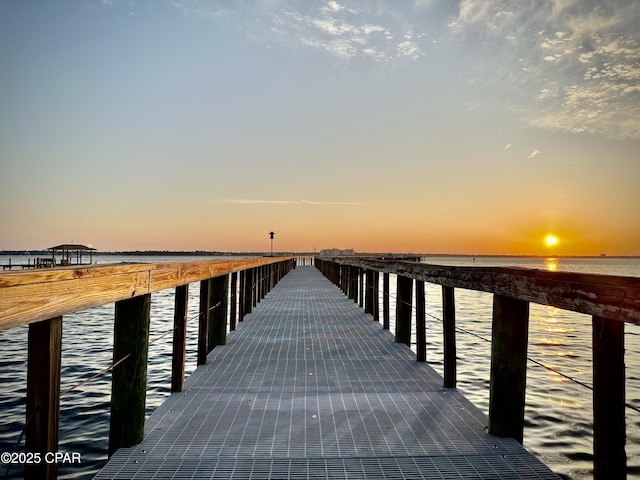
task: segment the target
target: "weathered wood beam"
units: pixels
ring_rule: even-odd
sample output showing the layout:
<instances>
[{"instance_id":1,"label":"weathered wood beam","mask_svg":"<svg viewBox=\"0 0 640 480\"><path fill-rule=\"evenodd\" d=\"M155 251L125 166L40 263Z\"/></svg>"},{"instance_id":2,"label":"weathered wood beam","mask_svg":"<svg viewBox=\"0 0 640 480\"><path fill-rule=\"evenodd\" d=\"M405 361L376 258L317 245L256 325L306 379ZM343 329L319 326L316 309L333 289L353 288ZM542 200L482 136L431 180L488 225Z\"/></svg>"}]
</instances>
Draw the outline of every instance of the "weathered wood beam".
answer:
<instances>
[{"instance_id":1,"label":"weathered wood beam","mask_svg":"<svg viewBox=\"0 0 640 480\"><path fill-rule=\"evenodd\" d=\"M413 279L398 275L397 278L396 301L396 310L395 341L398 343L404 343L409 347L411 344L411 325L412 307L413 285Z\"/></svg>"},{"instance_id":2,"label":"weathered wood beam","mask_svg":"<svg viewBox=\"0 0 640 480\"><path fill-rule=\"evenodd\" d=\"M205 279L200 281L199 310L198 348L197 357L197 365L202 365L206 364L207 358L209 351L209 324L210 310L209 312L211 291L210 290L210 279Z\"/></svg>"},{"instance_id":3,"label":"weathered wood beam","mask_svg":"<svg viewBox=\"0 0 640 480\"><path fill-rule=\"evenodd\" d=\"M425 283L421 281L417 281L416 284L416 361L421 362L427 362L426 336L426 319L425 296Z\"/></svg>"},{"instance_id":4,"label":"weathered wood beam","mask_svg":"<svg viewBox=\"0 0 640 480\"><path fill-rule=\"evenodd\" d=\"M180 392L184 390L184 380L186 353L187 322L188 308L188 285L184 285L176 287L175 292L174 323L172 352L172 373L171 392Z\"/></svg>"},{"instance_id":5,"label":"weathered wood beam","mask_svg":"<svg viewBox=\"0 0 640 480\"><path fill-rule=\"evenodd\" d=\"M492 293L526 301L591 315L623 321L640 325L640 278L631 277L565 272L555 272L532 269L495 267L461 267L432 265L413 262L387 261L332 257L330 259L344 265L376 269L381 272L393 273L417 280L448 286Z\"/></svg>"},{"instance_id":6,"label":"weathered wood beam","mask_svg":"<svg viewBox=\"0 0 640 480\"><path fill-rule=\"evenodd\" d=\"M143 440L144 432L146 392L150 317L150 294L116 302L115 310L113 358L114 363L124 360L115 367L112 372L112 392L109 443L108 453L110 457L118 448L134 446Z\"/></svg>"},{"instance_id":7,"label":"weathered wood beam","mask_svg":"<svg viewBox=\"0 0 640 480\"><path fill-rule=\"evenodd\" d=\"M592 320L593 330L593 389L594 433L594 476L595 480L606 479L625 479L627 471L625 445L626 438L625 423L625 376L624 353L624 323L609 319L594 316Z\"/></svg>"},{"instance_id":8,"label":"weathered wood beam","mask_svg":"<svg viewBox=\"0 0 640 480\"><path fill-rule=\"evenodd\" d=\"M61 316L69 313L199 281L205 279L288 259L289 257L260 258L166 263L98 265L61 268L0 272L0 330Z\"/></svg>"},{"instance_id":9,"label":"weathered wood beam","mask_svg":"<svg viewBox=\"0 0 640 480\"><path fill-rule=\"evenodd\" d=\"M444 364L444 388L456 388L456 373L457 369L456 362L456 345L455 322L455 299L453 287L442 286L443 314L443 334Z\"/></svg>"},{"instance_id":10,"label":"weathered wood beam","mask_svg":"<svg viewBox=\"0 0 640 480\"><path fill-rule=\"evenodd\" d=\"M494 294L491 352L489 422L488 433L499 437L512 437L522 444L523 440L528 334L529 310L529 303L524 301Z\"/></svg>"},{"instance_id":11,"label":"weathered wood beam","mask_svg":"<svg viewBox=\"0 0 640 480\"><path fill-rule=\"evenodd\" d=\"M28 343L25 452L39 453L43 459L46 452L58 452L60 392L60 378L62 339L62 316L35 323L29 325ZM25 478L53 479L57 478L57 467L55 463L49 463L42 461L37 463L25 464Z\"/></svg>"}]
</instances>

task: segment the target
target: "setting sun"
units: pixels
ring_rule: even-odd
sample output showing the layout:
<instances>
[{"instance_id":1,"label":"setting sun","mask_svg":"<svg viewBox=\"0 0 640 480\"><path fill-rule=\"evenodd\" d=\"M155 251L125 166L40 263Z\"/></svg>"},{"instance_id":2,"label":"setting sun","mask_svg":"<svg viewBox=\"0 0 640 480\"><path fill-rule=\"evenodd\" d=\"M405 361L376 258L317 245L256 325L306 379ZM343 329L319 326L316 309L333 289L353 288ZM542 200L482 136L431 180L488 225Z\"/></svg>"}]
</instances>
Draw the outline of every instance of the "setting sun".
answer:
<instances>
[{"instance_id":1,"label":"setting sun","mask_svg":"<svg viewBox=\"0 0 640 480\"><path fill-rule=\"evenodd\" d=\"M544 245L548 247L552 247L558 244L560 242L559 241L558 237L554 235L548 234L544 239Z\"/></svg>"}]
</instances>

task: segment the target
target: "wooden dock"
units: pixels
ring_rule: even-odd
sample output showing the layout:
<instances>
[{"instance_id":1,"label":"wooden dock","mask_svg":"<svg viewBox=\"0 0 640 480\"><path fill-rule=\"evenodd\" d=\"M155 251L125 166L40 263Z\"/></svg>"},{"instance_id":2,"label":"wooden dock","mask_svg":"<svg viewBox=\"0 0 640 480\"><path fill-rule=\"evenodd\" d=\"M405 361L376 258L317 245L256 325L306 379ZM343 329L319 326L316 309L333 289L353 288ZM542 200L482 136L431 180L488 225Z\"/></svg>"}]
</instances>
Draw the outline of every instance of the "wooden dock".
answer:
<instances>
[{"instance_id":1,"label":"wooden dock","mask_svg":"<svg viewBox=\"0 0 640 480\"><path fill-rule=\"evenodd\" d=\"M485 432L488 419L455 389L444 389L442 378L426 363L416 362L414 353L404 344L395 342L393 336L312 266L300 266L287 274L229 335L226 345L216 346L203 364L186 380L185 391L174 393L146 420L144 441L136 446L118 449L95 479L158 479L162 478L225 479L233 478L284 479L333 478L339 479L498 478L552 479L558 477L514 439L494 437Z\"/></svg>"}]
</instances>

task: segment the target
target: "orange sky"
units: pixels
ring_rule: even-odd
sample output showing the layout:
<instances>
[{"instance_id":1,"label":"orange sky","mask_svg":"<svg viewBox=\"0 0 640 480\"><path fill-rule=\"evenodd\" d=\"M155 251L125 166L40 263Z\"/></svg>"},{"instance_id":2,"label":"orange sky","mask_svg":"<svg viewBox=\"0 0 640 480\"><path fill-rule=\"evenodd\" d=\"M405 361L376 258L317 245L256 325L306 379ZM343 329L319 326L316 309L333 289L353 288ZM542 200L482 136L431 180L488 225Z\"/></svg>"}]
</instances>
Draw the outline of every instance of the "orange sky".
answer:
<instances>
[{"instance_id":1,"label":"orange sky","mask_svg":"<svg viewBox=\"0 0 640 480\"><path fill-rule=\"evenodd\" d=\"M206 3L110 2L88 0L82 4L14 2L3 6L0 27L0 72L0 156L2 168L0 249L37 249L68 242L91 244L101 250L180 250L267 251L273 229L275 250L309 251L335 247L367 251L486 254L640 255L640 104L636 87L640 72L640 34L637 28L638 3L616 0L593 10L578 7L577 1L551 7L543 2L527 13L504 1L384 2L375 9L357 2L256 2L250 11L215 1ZM547 233L558 235L559 243L550 249L542 241Z\"/></svg>"}]
</instances>

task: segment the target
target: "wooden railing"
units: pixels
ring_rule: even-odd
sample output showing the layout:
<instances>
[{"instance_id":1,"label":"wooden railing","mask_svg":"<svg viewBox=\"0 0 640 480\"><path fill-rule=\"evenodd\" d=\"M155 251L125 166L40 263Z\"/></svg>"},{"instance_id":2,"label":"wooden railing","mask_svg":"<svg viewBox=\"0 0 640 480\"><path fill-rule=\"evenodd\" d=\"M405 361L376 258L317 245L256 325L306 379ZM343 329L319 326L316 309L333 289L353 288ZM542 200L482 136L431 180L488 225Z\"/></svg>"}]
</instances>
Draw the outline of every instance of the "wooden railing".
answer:
<instances>
[{"instance_id":1,"label":"wooden railing","mask_svg":"<svg viewBox=\"0 0 640 480\"><path fill-rule=\"evenodd\" d=\"M190 283L200 282L200 303L198 323L198 365L206 363L207 356L215 346L226 343L227 321L232 330L289 270L295 268L296 262L311 263L310 258L277 257L257 257L235 260L221 260L190 262L119 264L0 272L0 331L29 324L25 443L25 452L40 462L25 462L25 478L56 478L56 464L43 461L45 454L57 452L60 399L60 378L63 316L78 311L115 302L115 307L109 455L119 448L135 445L142 440L144 429L147 363L150 317L150 298L152 293L175 287L175 300L171 392L182 391L184 387L188 287Z\"/></svg>"},{"instance_id":2,"label":"wooden railing","mask_svg":"<svg viewBox=\"0 0 640 480\"><path fill-rule=\"evenodd\" d=\"M456 387L456 357L454 288L458 288L493 293L489 417L489 434L501 437L512 437L522 443L524 418L529 312L529 302L592 315L593 342L594 477L598 479L626 479L625 417L624 322L640 325L640 278L509 268L435 266L421 263L358 258L315 258L315 265L321 272L376 319L380 317L379 273L383 273L382 312L383 327L389 328L389 274L397 274L395 340L410 345L413 289L414 281L416 288L416 360L426 360L424 282L442 285L444 372L444 387Z\"/></svg>"}]
</instances>

